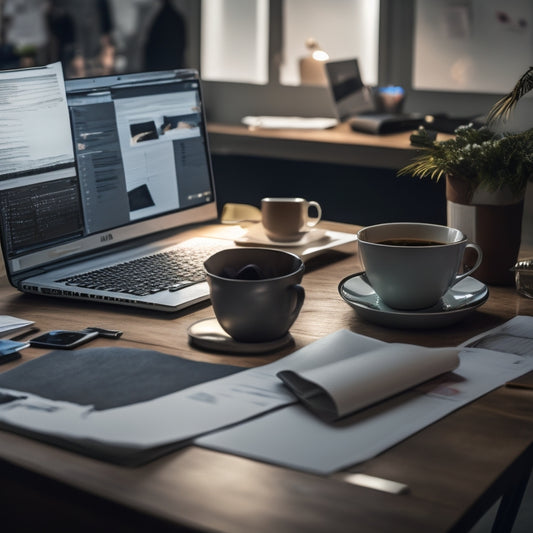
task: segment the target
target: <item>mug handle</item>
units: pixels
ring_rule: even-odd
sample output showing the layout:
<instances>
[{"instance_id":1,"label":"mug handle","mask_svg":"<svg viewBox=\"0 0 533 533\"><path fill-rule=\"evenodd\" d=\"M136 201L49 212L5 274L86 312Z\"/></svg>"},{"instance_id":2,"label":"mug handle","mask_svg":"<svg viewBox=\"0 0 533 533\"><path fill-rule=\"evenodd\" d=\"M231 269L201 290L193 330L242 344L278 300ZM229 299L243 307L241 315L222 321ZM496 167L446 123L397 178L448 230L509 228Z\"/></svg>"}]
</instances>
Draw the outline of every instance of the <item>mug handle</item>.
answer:
<instances>
[{"instance_id":1,"label":"mug handle","mask_svg":"<svg viewBox=\"0 0 533 533\"><path fill-rule=\"evenodd\" d=\"M290 328L298 316L301 309L303 305L305 297L305 291L302 285L296 284L287 288L296 292L296 299L295 306L289 317L289 323L290 321L289 328Z\"/></svg>"},{"instance_id":2,"label":"mug handle","mask_svg":"<svg viewBox=\"0 0 533 533\"><path fill-rule=\"evenodd\" d=\"M464 249L470 248L475 249L477 254L477 258L474 266L467 271L456 276L455 283L468 276L474 272L478 268L481 263L483 256L482 250L481 250L480 246L474 243L468 243Z\"/></svg>"},{"instance_id":3,"label":"mug handle","mask_svg":"<svg viewBox=\"0 0 533 533\"><path fill-rule=\"evenodd\" d=\"M321 207L319 203L315 201L309 201L307 206L308 212L310 207L314 207L317 211L317 216L313 218L309 217L309 215L308 214L308 219L306 224L308 227L312 227L316 226L321 219L322 215L322 211Z\"/></svg>"}]
</instances>

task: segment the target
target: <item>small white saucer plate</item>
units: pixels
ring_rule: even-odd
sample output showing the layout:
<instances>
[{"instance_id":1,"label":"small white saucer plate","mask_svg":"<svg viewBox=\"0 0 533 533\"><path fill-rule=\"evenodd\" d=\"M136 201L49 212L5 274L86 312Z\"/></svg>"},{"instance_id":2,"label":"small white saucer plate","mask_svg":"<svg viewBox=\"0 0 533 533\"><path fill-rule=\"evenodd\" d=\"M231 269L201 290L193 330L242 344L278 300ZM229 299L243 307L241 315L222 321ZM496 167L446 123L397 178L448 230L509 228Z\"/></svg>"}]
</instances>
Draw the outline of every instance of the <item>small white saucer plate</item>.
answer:
<instances>
[{"instance_id":1,"label":"small white saucer plate","mask_svg":"<svg viewBox=\"0 0 533 533\"><path fill-rule=\"evenodd\" d=\"M279 242L269 239L265 234L261 223L256 223L240 229L241 233L233 237L235 244L239 246L251 246L266 247L284 250L298 255L305 261L315 256L343 245L354 243L357 239L356 234L323 229L321 228L312 228L305 232L302 232L302 236L299 240L290 242Z\"/></svg>"},{"instance_id":2,"label":"small white saucer plate","mask_svg":"<svg viewBox=\"0 0 533 533\"><path fill-rule=\"evenodd\" d=\"M448 326L461 320L488 300L489 292L487 286L481 282L471 277L467 277L460 281L450 288L437 304L429 308L412 311L397 310L389 307L383 303L370 284L364 272L360 272L343 279L338 286L339 294L358 314L362 318L381 325L398 328L427 329Z\"/></svg>"},{"instance_id":3,"label":"small white saucer plate","mask_svg":"<svg viewBox=\"0 0 533 533\"><path fill-rule=\"evenodd\" d=\"M267 245L279 247L298 247L311 244L324 239L328 241L328 235L326 230L316 228L312 228L306 231L301 232L298 239L293 241L276 241L271 239L267 236L261 223L257 223L248 227L246 233L234 241L238 244L245 245Z\"/></svg>"}]
</instances>

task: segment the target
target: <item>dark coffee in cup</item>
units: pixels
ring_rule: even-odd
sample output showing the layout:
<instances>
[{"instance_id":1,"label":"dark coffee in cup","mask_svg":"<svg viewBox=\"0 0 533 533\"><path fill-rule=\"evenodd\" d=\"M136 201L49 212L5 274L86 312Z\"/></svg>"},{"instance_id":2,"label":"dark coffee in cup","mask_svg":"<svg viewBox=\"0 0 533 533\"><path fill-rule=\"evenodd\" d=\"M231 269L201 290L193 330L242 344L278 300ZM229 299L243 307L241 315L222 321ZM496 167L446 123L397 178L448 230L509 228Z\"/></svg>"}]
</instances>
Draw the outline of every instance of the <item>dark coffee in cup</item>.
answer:
<instances>
[{"instance_id":1,"label":"dark coffee in cup","mask_svg":"<svg viewBox=\"0 0 533 533\"><path fill-rule=\"evenodd\" d=\"M446 244L445 242L435 241L431 240L417 239L408 239L404 238L402 239L390 239L379 241L379 244L387 245L400 246L436 246Z\"/></svg>"}]
</instances>

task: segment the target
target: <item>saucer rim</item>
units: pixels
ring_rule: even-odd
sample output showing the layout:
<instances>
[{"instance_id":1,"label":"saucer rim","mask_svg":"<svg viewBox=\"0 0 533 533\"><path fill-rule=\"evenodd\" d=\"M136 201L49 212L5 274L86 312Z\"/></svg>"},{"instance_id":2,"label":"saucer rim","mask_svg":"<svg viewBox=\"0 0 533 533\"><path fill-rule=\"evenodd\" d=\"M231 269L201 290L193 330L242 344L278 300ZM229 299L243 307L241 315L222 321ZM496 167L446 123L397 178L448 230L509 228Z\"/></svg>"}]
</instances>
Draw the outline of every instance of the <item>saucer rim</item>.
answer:
<instances>
[{"instance_id":1,"label":"saucer rim","mask_svg":"<svg viewBox=\"0 0 533 533\"><path fill-rule=\"evenodd\" d=\"M262 225L258 222L246 228L246 233L235 239L236 244L243 244L241 243L266 246L293 247L301 247L311 245L324 239L329 237L328 230L321 228L317 228L313 227L300 232L301 236L298 240L286 241L276 241L269 238L263 230L262 234L259 237L254 235L250 230L251 228L255 229ZM321 234L313 239L306 241L306 237L314 233Z\"/></svg>"},{"instance_id":2,"label":"saucer rim","mask_svg":"<svg viewBox=\"0 0 533 533\"><path fill-rule=\"evenodd\" d=\"M350 274L341 280L338 285L338 292L342 299L364 318L377 323L388 325L393 325L404 327L436 327L450 324L460 319L465 315L470 313L485 303L489 297L489 289L486 284L477 280L482 286L479 299L465 306L460 307L456 309L435 311L428 311L428 309L414 310L377 309L370 307L362 302L351 300L344 295L342 291L345 284L348 280L365 275L365 271L361 271L354 274ZM416 321L423 319L432 319L434 320L426 325L422 324L416 324ZM372 289L371 284L365 276L365 280ZM475 279L469 276L463 279ZM393 324L395 319L397 319L397 324Z\"/></svg>"}]
</instances>

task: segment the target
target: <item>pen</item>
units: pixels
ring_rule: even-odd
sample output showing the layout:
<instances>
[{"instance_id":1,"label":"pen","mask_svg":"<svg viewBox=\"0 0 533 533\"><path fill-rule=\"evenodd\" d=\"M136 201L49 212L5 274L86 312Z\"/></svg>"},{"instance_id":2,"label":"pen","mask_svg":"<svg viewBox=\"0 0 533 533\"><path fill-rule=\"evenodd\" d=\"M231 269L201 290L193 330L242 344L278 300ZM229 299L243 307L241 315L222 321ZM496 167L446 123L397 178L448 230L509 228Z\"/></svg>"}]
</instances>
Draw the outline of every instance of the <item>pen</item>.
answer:
<instances>
[{"instance_id":1,"label":"pen","mask_svg":"<svg viewBox=\"0 0 533 533\"><path fill-rule=\"evenodd\" d=\"M36 327L31 327L31 328L22 333L19 334L9 338L11 339L9 340L18 341L22 339L23 339L27 336L35 333L40 331L40 328Z\"/></svg>"},{"instance_id":2,"label":"pen","mask_svg":"<svg viewBox=\"0 0 533 533\"><path fill-rule=\"evenodd\" d=\"M528 384L516 382L508 382L504 384L506 385L505 386L510 388L526 390L533 390L533 384Z\"/></svg>"}]
</instances>

